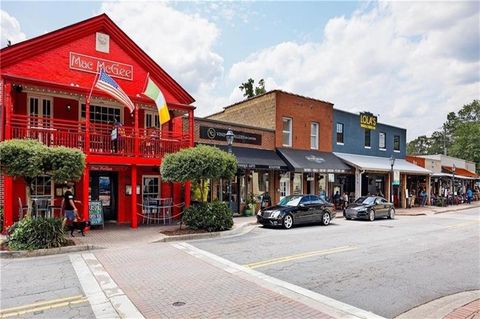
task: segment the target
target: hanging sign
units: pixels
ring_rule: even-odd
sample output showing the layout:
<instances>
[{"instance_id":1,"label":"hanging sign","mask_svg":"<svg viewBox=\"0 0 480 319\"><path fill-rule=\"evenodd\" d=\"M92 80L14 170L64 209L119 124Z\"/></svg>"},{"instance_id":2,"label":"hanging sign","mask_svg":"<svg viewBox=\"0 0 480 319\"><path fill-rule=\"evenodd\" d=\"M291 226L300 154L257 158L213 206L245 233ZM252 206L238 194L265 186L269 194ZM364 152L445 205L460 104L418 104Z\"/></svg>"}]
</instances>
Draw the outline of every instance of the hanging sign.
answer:
<instances>
[{"instance_id":1,"label":"hanging sign","mask_svg":"<svg viewBox=\"0 0 480 319\"><path fill-rule=\"evenodd\" d=\"M376 129L377 119L378 118L371 113L367 112L362 112L364 113L360 113L360 126L367 129L374 130Z\"/></svg>"},{"instance_id":2,"label":"hanging sign","mask_svg":"<svg viewBox=\"0 0 480 319\"><path fill-rule=\"evenodd\" d=\"M398 171L394 171L393 185L397 186L400 185L400 172Z\"/></svg>"}]
</instances>

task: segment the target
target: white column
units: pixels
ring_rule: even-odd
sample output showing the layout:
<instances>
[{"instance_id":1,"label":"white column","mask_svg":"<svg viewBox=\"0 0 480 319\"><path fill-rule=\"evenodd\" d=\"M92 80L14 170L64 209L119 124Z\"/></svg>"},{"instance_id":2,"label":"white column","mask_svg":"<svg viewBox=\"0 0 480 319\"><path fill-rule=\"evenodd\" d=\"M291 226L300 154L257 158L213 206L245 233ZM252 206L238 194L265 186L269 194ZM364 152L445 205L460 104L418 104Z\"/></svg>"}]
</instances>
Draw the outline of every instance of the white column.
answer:
<instances>
[{"instance_id":1,"label":"white column","mask_svg":"<svg viewBox=\"0 0 480 319\"><path fill-rule=\"evenodd\" d=\"M356 168L355 171L355 199L359 198L361 196L362 190L362 174L359 168Z\"/></svg>"}]
</instances>

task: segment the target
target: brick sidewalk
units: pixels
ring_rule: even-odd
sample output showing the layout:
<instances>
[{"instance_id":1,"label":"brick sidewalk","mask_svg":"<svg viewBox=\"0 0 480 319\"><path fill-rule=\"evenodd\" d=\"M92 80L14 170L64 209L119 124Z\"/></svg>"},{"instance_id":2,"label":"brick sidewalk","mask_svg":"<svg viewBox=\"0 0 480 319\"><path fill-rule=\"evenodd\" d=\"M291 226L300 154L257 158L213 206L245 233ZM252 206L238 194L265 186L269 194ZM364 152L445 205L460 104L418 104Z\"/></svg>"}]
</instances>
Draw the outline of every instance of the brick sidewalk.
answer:
<instances>
[{"instance_id":1,"label":"brick sidewalk","mask_svg":"<svg viewBox=\"0 0 480 319\"><path fill-rule=\"evenodd\" d=\"M480 317L480 299L476 300L456 309L444 317L443 319L479 319Z\"/></svg>"},{"instance_id":2,"label":"brick sidewalk","mask_svg":"<svg viewBox=\"0 0 480 319\"><path fill-rule=\"evenodd\" d=\"M95 255L113 279L142 313L147 318L290 318L331 318L331 317L297 301L276 293L214 266L173 247L168 244L151 244L132 248L96 251ZM181 306L175 306L175 302L186 303Z\"/></svg>"},{"instance_id":3,"label":"brick sidewalk","mask_svg":"<svg viewBox=\"0 0 480 319\"><path fill-rule=\"evenodd\" d=\"M396 209L396 214L402 216L409 216L428 215L432 215L440 213L457 211L459 210L475 208L480 208L480 201L476 201L471 204L463 204L444 207L429 206L421 207L417 207L406 209Z\"/></svg>"}]
</instances>

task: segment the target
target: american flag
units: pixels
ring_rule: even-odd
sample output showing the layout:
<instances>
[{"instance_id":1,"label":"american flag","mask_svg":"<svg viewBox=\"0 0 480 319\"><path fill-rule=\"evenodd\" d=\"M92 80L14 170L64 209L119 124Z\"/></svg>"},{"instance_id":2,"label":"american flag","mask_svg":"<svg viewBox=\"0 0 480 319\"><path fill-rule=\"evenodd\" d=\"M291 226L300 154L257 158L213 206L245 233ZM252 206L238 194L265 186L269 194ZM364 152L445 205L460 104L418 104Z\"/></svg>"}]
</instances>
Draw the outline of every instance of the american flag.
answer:
<instances>
[{"instance_id":1,"label":"american flag","mask_svg":"<svg viewBox=\"0 0 480 319\"><path fill-rule=\"evenodd\" d=\"M95 85L95 87L105 92L117 100L124 105L129 108L130 112L133 112L135 108L134 104L126 94L114 80L101 68L100 74Z\"/></svg>"}]
</instances>

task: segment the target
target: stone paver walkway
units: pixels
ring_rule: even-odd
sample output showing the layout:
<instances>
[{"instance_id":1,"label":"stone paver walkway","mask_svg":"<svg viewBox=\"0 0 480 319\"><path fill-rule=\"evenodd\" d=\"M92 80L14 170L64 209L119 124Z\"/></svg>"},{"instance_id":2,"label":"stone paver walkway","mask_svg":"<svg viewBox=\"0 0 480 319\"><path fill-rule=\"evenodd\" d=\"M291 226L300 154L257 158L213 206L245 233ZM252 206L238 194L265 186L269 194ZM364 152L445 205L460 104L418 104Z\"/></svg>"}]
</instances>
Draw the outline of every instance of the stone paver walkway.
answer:
<instances>
[{"instance_id":1,"label":"stone paver walkway","mask_svg":"<svg viewBox=\"0 0 480 319\"><path fill-rule=\"evenodd\" d=\"M476 300L456 309L443 318L444 319L480 319L480 299Z\"/></svg>"},{"instance_id":2,"label":"stone paver walkway","mask_svg":"<svg viewBox=\"0 0 480 319\"><path fill-rule=\"evenodd\" d=\"M129 297L146 318L315 318L319 319L331 317L302 303L267 289L214 266L173 247L169 244L160 243L140 246L135 249L112 249L96 251L95 255L116 283Z\"/></svg>"}]
</instances>

